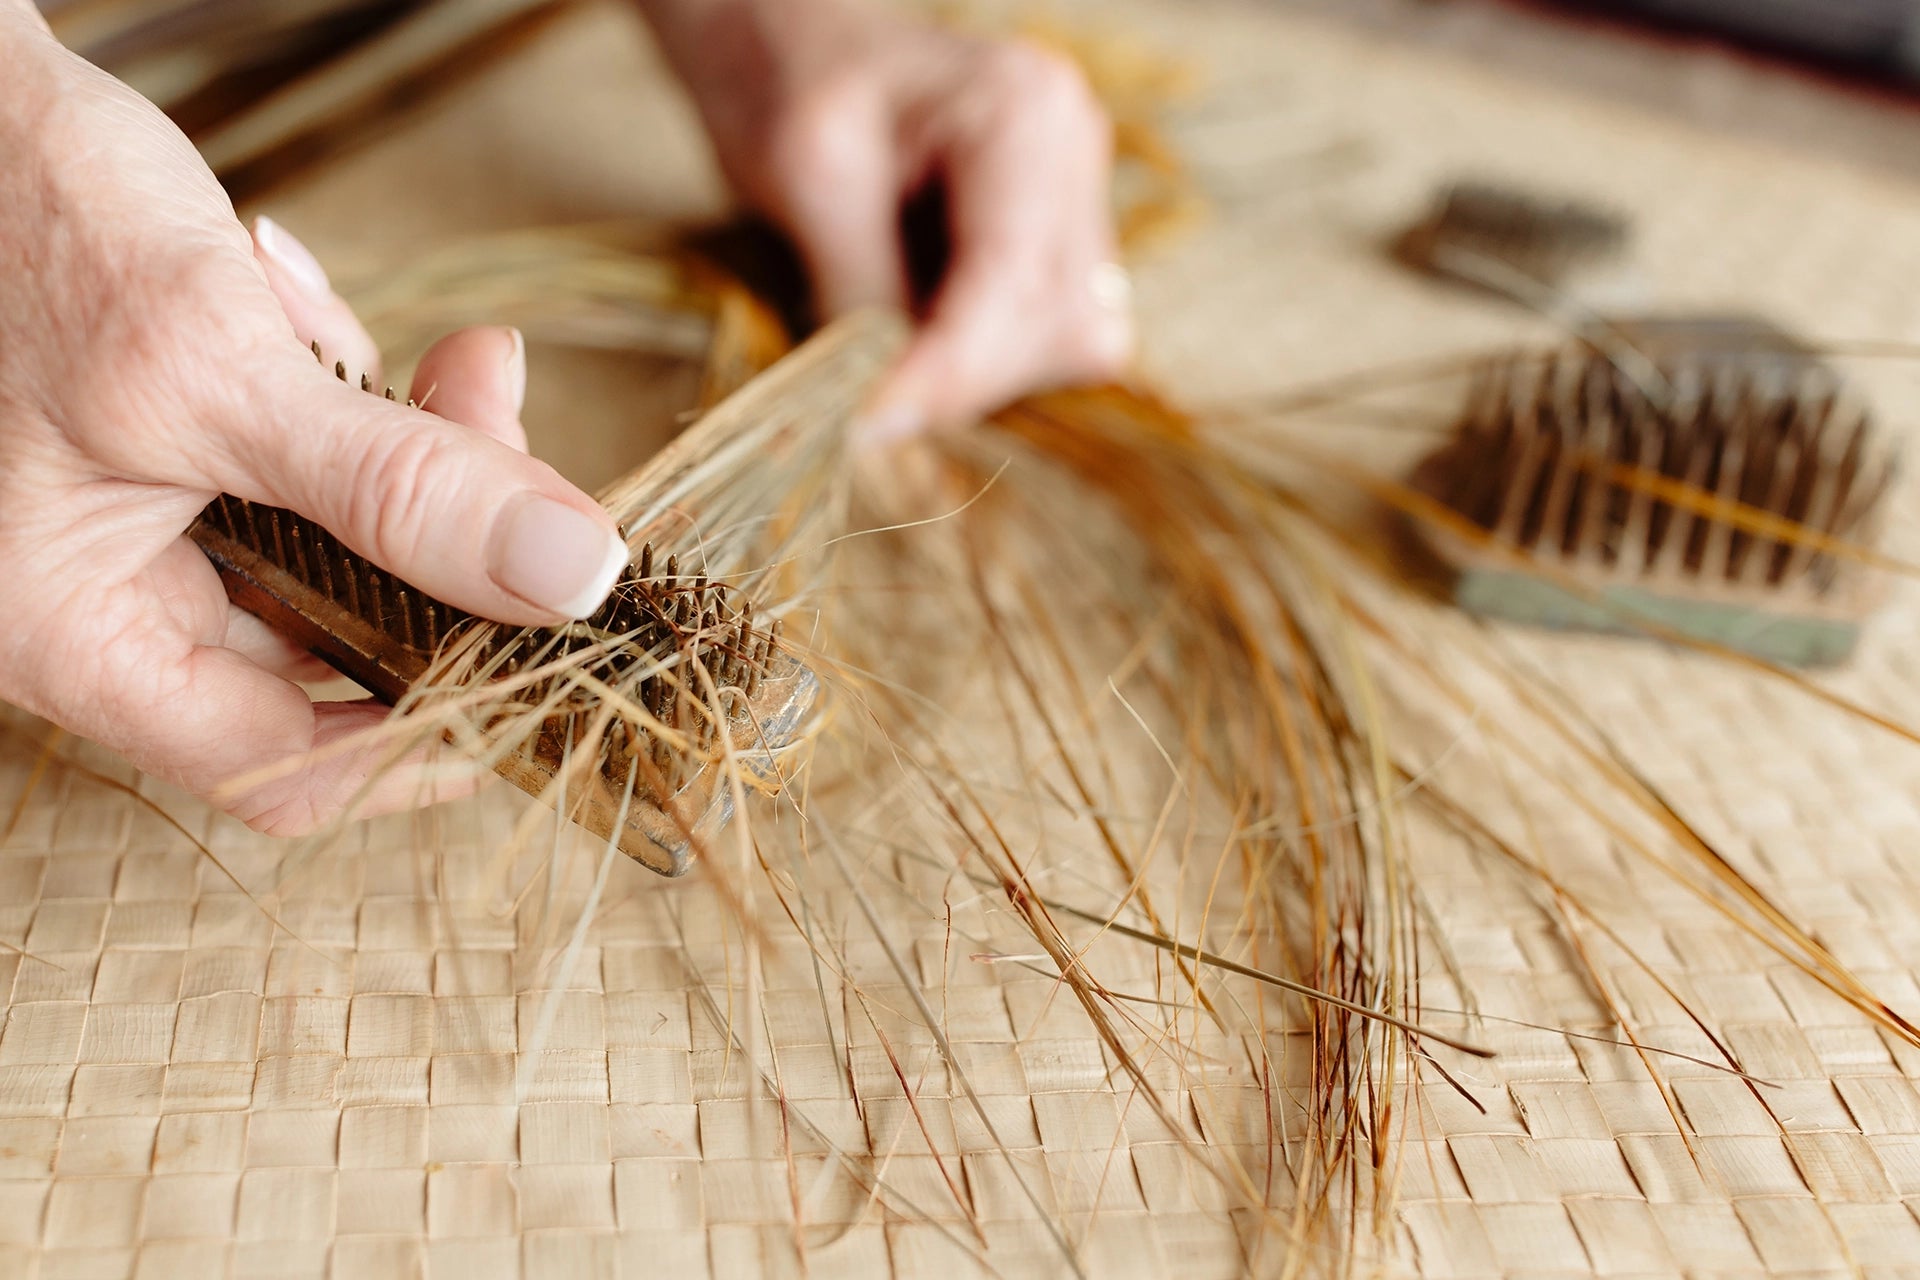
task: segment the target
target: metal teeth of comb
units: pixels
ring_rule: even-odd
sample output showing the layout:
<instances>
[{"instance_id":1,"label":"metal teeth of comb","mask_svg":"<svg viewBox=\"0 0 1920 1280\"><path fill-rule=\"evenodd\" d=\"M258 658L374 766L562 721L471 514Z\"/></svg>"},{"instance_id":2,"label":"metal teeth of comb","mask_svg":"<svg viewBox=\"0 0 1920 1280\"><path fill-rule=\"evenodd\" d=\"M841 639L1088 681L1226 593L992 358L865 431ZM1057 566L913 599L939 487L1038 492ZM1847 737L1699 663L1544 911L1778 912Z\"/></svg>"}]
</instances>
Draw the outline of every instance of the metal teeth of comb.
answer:
<instances>
[{"instance_id":1,"label":"metal teeth of comb","mask_svg":"<svg viewBox=\"0 0 1920 1280\"><path fill-rule=\"evenodd\" d=\"M1489 184L1462 182L1440 191L1428 216L1403 237L1397 249L1401 257L1421 269L1465 277L1478 284L1469 268L1475 262L1489 261L1543 285L1558 285L1574 274L1616 256L1624 249L1630 234L1629 223L1618 214L1575 201L1555 201Z\"/></svg>"},{"instance_id":2,"label":"metal teeth of comb","mask_svg":"<svg viewBox=\"0 0 1920 1280\"><path fill-rule=\"evenodd\" d=\"M600 612L578 627L561 629L565 638L553 645L551 632L504 636L485 656L506 671L517 670L524 655L539 647L546 661L564 658L615 635L623 636L622 654L612 660L629 669L678 641L683 631L700 640L720 633L723 620L740 619L739 649L747 648L747 611L732 604L730 591L700 575L681 582L677 556L669 555L662 577L653 576L654 549L648 542L639 555L637 574L612 596ZM431 652L469 617L381 574L324 531L306 523L308 562L318 567L319 578L312 582L333 600L405 640L410 647ZM255 530L262 518L273 525L297 517L223 496L218 501L226 533L243 535L254 552L269 554ZM729 656L717 649L707 662L717 685L728 686ZM662 720L667 719L677 698L671 680L653 680L668 692L659 698ZM350 382L344 362L335 362L335 377ZM372 378L363 373L359 380L362 391L373 392ZM275 562L291 568L283 553L274 555ZM757 663L765 663L771 650L763 647ZM319 343L311 350L324 363ZM395 399L393 388L386 387L385 398ZM528 699L535 700L545 691L531 691Z\"/></svg>"},{"instance_id":3,"label":"metal teeth of comb","mask_svg":"<svg viewBox=\"0 0 1920 1280\"><path fill-rule=\"evenodd\" d=\"M344 362L336 361L333 367L335 378L344 383L350 383L348 372ZM374 385L369 375L363 372L358 380L361 391L374 393ZM320 343L316 340L310 344L310 349L318 362L324 366L325 362ZM389 385L381 393L386 400L398 402L395 389ZM405 402L409 408L418 408L416 402L410 398Z\"/></svg>"},{"instance_id":4,"label":"metal teeth of comb","mask_svg":"<svg viewBox=\"0 0 1920 1280\"><path fill-rule=\"evenodd\" d=\"M618 805L591 797L585 823L652 868L670 875L685 870L688 850L682 822L698 822L731 794L709 782L683 817L671 819L659 808L710 773L724 734L755 772L795 736L816 687L813 677L780 643L778 621L764 631L755 626L750 607L729 584L682 572L674 554L657 573L650 543L640 551L637 568L591 619L554 629L491 629L473 652L481 678L515 680L532 667L552 664L557 671L511 690L517 708L556 707L500 771L522 788L539 795L569 752L580 750L596 724L606 725L597 760L602 783L617 797L631 776L648 780L625 832L610 832ZM191 532L219 570L233 599L300 641L387 702L397 702L427 673L440 650L478 620L373 567L326 531L294 514L222 494L207 507ZM672 733L648 733L648 726L601 714L607 687ZM335 377L350 382L343 363L334 364ZM633 768L637 758L650 762L650 772Z\"/></svg>"},{"instance_id":5,"label":"metal teeth of comb","mask_svg":"<svg viewBox=\"0 0 1920 1280\"><path fill-rule=\"evenodd\" d=\"M1836 375L1818 362L1761 358L1749 363L1721 355L1659 362L1657 385L1642 386L1603 355L1581 348L1552 355L1499 361L1481 369L1451 445L1423 468L1415 483L1509 547L1608 579L1693 580L1737 588L1827 593L1842 573L1843 562L1800 539L1759 534L1700 506L1707 499L1756 509L1828 539L1859 541L1869 537L1897 469L1893 453L1878 440L1869 412L1849 398ZM1663 481L1698 497L1678 503L1655 491Z\"/></svg>"}]
</instances>

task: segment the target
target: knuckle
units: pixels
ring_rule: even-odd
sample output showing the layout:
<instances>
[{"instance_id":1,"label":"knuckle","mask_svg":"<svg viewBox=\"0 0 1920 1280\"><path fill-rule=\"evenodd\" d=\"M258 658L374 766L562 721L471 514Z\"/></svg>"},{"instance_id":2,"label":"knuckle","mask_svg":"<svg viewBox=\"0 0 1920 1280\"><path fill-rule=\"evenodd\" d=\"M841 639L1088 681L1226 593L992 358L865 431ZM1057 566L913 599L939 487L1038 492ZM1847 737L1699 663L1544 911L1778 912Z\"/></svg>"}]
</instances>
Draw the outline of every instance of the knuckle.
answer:
<instances>
[{"instance_id":1,"label":"knuckle","mask_svg":"<svg viewBox=\"0 0 1920 1280\"><path fill-rule=\"evenodd\" d=\"M868 80L852 71L828 76L796 97L769 134L770 161L778 178L794 186L826 186L870 163L878 97Z\"/></svg>"},{"instance_id":2,"label":"knuckle","mask_svg":"<svg viewBox=\"0 0 1920 1280\"><path fill-rule=\"evenodd\" d=\"M306 786L302 774L292 778L266 786L234 802L228 809L228 813L259 834L282 838L297 838L314 834L326 824L328 815L320 811L310 788Z\"/></svg>"},{"instance_id":3,"label":"knuckle","mask_svg":"<svg viewBox=\"0 0 1920 1280\"><path fill-rule=\"evenodd\" d=\"M998 43L988 57L988 73L995 81L1016 91L1024 105L1044 108L1059 117L1090 122L1103 119L1105 115L1083 70L1071 57L1036 42L1017 39Z\"/></svg>"},{"instance_id":4,"label":"knuckle","mask_svg":"<svg viewBox=\"0 0 1920 1280\"><path fill-rule=\"evenodd\" d=\"M366 450L347 478L345 523L364 543L363 552L389 570L404 573L454 508L465 467L448 433L424 426L390 433L381 447Z\"/></svg>"}]
</instances>

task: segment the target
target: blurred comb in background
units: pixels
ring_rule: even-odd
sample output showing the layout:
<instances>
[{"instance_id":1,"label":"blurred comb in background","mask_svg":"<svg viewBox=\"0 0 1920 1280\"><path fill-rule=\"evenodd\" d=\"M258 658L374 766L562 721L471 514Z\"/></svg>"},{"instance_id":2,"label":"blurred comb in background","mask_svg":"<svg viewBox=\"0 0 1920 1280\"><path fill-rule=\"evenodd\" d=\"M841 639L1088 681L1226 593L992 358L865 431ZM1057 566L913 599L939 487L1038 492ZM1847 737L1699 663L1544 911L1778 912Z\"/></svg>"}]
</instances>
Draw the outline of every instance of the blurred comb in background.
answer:
<instances>
[{"instance_id":1,"label":"blurred comb in background","mask_svg":"<svg viewBox=\"0 0 1920 1280\"><path fill-rule=\"evenodd\" d=\"M421 94L449 73L470 74L561 5L554 0L165 0L43 0L42 8L62 43L119 78L160 106L188 133L229 188L260 184L285 170L285 163L326 150L319 134L332 127L380 124L380 110Z\"/></svg>"}]
</instances>

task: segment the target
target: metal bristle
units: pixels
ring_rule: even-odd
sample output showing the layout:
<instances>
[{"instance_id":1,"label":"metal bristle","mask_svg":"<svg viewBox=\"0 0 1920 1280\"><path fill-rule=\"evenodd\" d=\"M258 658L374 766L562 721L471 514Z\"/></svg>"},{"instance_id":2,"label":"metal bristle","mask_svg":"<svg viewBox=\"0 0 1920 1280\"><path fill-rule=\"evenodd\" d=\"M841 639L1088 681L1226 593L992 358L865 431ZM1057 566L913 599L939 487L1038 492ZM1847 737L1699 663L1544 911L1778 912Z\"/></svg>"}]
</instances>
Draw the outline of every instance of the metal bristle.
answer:
<instances>
[{"instance_id":1,"label":"metal bristle","mask_svg":"<svg viewBox=\"0 0 1920 1280\"><path fill-rule=\"evenodd\" d=\"M1582 350L1503 361L1485 370L1425 488L1507 547L1613 577L1697 578L1763 588L1835 574L1837 561L1813 545L1818 539L1853 540L1870 527L1896 468L1890 451L1880 446L1868 411L1850 399L1833 371L1812 361L1784 370L1779 364L1670 360L1632 375L1598 352ZM1761 512L1805 533L1763 533L1726 515L1741 510Z\"/></svg>"},{"instance_id":2,"label":"metal bristle","mask_svg":"<svg viewBox=\"0 0 1920 1280\"><path fill-rule=\"evenodd\" d=\"M763 749L757 735L776 709L744 705L772 679L789 700L806 675L789 666L769 668L779 626L766 634L753 627L753 607L726 584L692 573L683 580L678 555L669 554L659 566L652 542L642 544L630 576L589 621L552 629L490 629L475 649L477 680L513 681L512 690L487 715L488 727L521 726L529 709L552 704L562 708L525 739L515 758L538 769L557 769L563 752L580 750L600 710L597 693L581 685L582 675L601 682L679 736L673 741L648 733L640 717L611 719L599 747L601 773L617 783L636 759L652 760L650 787L674 795L707 768L723 733ZM325 530L292 513L221 495L207 507L198 530L219 536L202 541L212 555L217 542L269 561L295 583L275 588L295 615L327 631L330 658L388 702L399 702L428 669L433 653L477 621L362 560ZM336 379L351 386L344 360L330 363ZM329 365L318 342L310 346L321 369ZM375 395L375 381L362 374L360 390ZM397 403L396 390L387 386L378 394ZM709 699L708 689L731 692ZM368 625L380 638L368 641Z\"/></svg>"}]
</instances>

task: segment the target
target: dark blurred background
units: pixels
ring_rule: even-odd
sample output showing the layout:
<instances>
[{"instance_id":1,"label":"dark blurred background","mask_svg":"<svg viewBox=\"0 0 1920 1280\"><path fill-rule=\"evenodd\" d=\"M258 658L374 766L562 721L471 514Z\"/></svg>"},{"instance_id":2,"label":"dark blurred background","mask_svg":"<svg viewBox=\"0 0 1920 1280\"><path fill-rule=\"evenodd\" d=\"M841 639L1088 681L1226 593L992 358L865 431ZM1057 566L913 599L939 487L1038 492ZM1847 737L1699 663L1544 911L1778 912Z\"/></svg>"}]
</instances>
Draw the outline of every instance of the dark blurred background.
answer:
<instances>
[{"instance_id":1,"label":"dark blurred background","mask_svg":"<svg viewBox=\"0 0 1920 1280\"><path fill-rule=\"evenodd\" d=\"M1625 29L1637 28L1679 37L1706 37L1757 52L1810 63L1841 74L1920 82L1920 0L1269 0L1276 3L1354 19L1373 25L1423 28L1468 24L1484 29L1486 23L1526 22L1529 17L1590 22Z\"/></svg>"},{"instance_id":2,"label":"dark blurred background","mask_svg":"<svg viewBox=\"0 0 1920 1280\"><path fill-rule=\"evenodd\" d=\"M1668 25L1717 30L1764 46L1890 75L1920 78L1920 0L1614 0L1606 5L1594 0L1592 7L1640 15Z\"/></svg>"},{"instance_id":3,"label":"dark blurred background","mask_svg":"<svg viewBox=\"0 0 1920 1280\"><path fill-rule=\"evenodd\" d=\"M1226 0L1290 8L1363 29L1377 38L1442 50L1471 62L1681 119L1726 134L1823 152L1836 159L1920 178L1920 10L1920 0Z\"/></svg>"}]
</instances>

